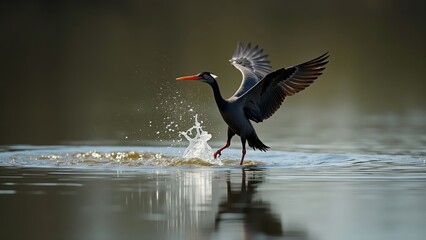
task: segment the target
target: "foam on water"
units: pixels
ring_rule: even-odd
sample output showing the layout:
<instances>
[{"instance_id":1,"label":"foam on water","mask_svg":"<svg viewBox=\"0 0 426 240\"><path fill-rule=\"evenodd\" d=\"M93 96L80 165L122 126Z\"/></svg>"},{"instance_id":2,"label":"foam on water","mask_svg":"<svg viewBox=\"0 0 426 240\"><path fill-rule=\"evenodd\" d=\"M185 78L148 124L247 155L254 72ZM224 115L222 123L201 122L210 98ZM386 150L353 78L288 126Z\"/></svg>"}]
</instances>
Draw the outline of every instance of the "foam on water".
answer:
<instances>
[{"instance_id":1,"label":"foam on water","mask_svg":"<svg viewBox=\"0 0 426 240\"><path fill-rule=\"evenodd\" d=\"M180 135L184 136L189 142L189 145L184 152L183 158L187 159L191 159L198 158L207 162L217 165L222 165L223 163L218 159L213 159L213 151L207 142L207 141L211 139L212 135L202 129L202 127L198 119L198 113L194 117L195 121L194 126L190 128L184 132L180 132Z\"/></svg>"}]
</instances>

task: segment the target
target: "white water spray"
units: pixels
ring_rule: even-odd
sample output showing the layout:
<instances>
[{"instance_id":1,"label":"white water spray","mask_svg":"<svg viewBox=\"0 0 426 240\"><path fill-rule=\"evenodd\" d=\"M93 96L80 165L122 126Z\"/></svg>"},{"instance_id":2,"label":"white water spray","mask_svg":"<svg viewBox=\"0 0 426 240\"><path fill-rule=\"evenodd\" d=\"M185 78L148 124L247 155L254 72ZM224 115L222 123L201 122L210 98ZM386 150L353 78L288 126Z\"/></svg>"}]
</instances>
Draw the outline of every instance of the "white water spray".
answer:
<instances>
[{"instance_id":1,"label":"white water spray","mask_svg":"<svg viewBox=\"0 0 426 240\"><path fill-rule=\"evenodd\" d=\"M183 158L188 159L198 158L207 162L218 165L222 165L222 162L218 159L213 159L213 152L212 148L208 145L207 141L211 139L212 135L202 129L200 122L198 122L198 113L195 116L195 125L186 131L184 132L178 132L183 136L189 141L189 145L184 152ZM195 130L195 136L194 135L193 130Z\"/></svg>"}]
</instances>

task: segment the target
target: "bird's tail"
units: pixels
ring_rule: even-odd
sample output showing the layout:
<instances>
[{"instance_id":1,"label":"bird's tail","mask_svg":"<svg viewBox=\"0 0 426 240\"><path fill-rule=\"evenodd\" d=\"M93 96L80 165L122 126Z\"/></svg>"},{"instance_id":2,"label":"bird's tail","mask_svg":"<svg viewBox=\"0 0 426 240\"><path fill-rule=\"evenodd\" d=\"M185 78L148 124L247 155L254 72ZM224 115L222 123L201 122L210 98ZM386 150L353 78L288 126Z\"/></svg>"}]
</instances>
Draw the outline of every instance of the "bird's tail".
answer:
<instances>
[{"instance_id":1,"label":"bird's tail","mask_svg":"<svg viewBox=\"0 0 426 240\"><path fill-rule=\"evenodd\" d=\"M248 144L251 147L255 150L258 149L265 152L271 147L266 146L257 136L254 136L247 138Z\"/></svg>"}]
</instances>

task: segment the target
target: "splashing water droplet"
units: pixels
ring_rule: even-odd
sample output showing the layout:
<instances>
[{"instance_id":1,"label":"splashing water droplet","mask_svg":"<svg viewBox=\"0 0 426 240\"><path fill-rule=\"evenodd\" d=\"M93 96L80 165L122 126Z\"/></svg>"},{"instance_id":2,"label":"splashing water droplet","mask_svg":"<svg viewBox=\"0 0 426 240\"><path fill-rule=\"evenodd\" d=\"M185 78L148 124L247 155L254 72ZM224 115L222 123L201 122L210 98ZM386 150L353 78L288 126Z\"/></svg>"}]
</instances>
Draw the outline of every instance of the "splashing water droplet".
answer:
<instances>
[{"instance_id":1,"label":"splashing water droplet","mask_svg":"<svg viewBox=\"0 0 426 240\"><path fill-rule=\"evenodd\" d=\"M198 122L198 114L196 114L194 118L195 118L195 122L194 126L189 129L185 132L179 132L179 134L185 137L189 141L189 145L184 152L183 158L188 159L198 158L213 164L220 165L224 164L218 159L213 159L213 153L212 148L208 145L207 141L211 139L212 135L202 129L200 122ZM195 130L195 137L189 137L194 135L193 130Z\"/></svg>"}]
</instances>

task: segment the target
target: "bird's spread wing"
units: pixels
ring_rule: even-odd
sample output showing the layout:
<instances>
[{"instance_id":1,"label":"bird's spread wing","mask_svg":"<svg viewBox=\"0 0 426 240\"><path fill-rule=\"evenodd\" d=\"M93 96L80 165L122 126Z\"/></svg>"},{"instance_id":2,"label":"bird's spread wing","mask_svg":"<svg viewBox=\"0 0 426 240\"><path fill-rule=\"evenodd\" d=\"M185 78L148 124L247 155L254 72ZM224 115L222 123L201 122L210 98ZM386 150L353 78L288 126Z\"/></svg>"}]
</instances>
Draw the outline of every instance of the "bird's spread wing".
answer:
<instances>
[{"instance_id":1,"label":"bird's spread wing","mask_svg":"<svg viewBox=\"0 0 426 240\"><path fill-rule=\"evenodd\" d=\"M236 97L240 96L250 89L265 76L269 73L272 72L272 68L266 54L263 53L263 49L260 49L257 45L253 48L249 42L245 47L240 43L238 43L236 50L231 59L229 60L233 66L237 68L243 75L243 79L241 84L239 88L234 95Z\"/></svg>"},{"instance_id":2,"label":"bird's spread wing","mask_svg":"<svg viewBox=\"0 0 426 240\"><path fill-rule=\"evenodd\" d=\"M327 52L319 57L304 63L292 67L279 69L279 70L272 72L267 75L243 95L242 94L241 99L244 103L244 110L247 117L256 122L261 122L274 114L281 105L286 96L290 96L306 88L321 75L327 62L328 54Z\"/></svg>"}]
</instances>

